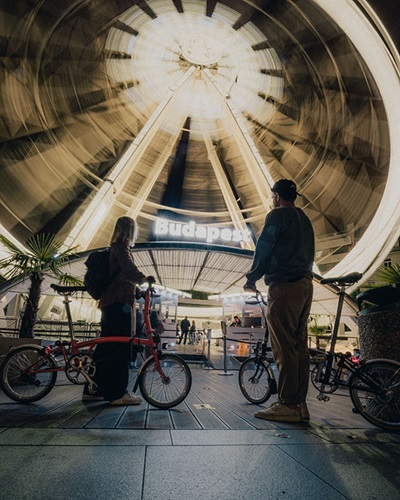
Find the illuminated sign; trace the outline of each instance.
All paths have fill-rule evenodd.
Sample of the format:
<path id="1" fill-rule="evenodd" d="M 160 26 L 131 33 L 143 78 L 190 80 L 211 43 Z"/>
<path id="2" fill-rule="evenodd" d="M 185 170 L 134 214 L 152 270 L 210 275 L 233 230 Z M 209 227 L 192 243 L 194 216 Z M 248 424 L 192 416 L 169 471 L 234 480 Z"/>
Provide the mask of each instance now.
<path id="1" fill-rule="evenodd" d="M 225 242 L 239 242 L 250 243 L 250 232 L 247 228 L 242 230 L 236 229 L 211 227 L 211 226 L 198 225 L 193 221 L 186 223 L 172 222 L 165 219 L 157 219 L 155 226 L 155 234 L 159 236 L 164 235 L 193 239 L 205 240 L 208 244 L 220 239 Z"/>

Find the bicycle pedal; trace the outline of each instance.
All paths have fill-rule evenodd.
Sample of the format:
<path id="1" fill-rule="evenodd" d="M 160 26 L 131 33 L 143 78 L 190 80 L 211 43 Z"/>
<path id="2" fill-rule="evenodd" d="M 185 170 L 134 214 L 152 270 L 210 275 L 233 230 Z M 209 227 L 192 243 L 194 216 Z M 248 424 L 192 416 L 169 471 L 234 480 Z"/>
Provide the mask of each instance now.
<path id="1" fill-rule="evenodd" d="M 91 395 L 95 395 L 97 391 L 98 387 L 96 383 L 92 382 L 94 383 L 88 383 L 88 393 Z"/>
<path id="2" fill-rule="evenodd" d="M 317 355 L 319 356 L 314 356 L 310 357 L 310 362 L 313 363 L 322 363 L 326 361 L 326 356 L 324 355 Z"/>

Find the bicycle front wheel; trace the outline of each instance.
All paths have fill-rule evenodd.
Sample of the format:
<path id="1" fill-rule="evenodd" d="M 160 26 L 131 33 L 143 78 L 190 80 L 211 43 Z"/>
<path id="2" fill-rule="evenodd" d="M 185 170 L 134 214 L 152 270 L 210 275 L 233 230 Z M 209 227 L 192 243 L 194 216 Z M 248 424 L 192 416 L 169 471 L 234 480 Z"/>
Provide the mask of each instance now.
<path id="1" fill-rule="evenodd" d="M 140 375 L 139 385 L 142 396 L 149 404 L 156 407 L 165 409 L 173 407 L 181 403 L 186 397 L 190 390 L 192 382 L 191 372 L 186 362 L 178 356 L 170 354 L 161 354 L 158 359 L 160 366 L 160 370 L 158 370 L 154 355 L 146 360 L 141 370 Z"/>
<path id="2" fill-rule="evenodd" d="M 355 407 L 366 420 L 378 427 L 389 430 L 400 430 L 400 363 L 389 360 L 379 359 L 369 361 L 364 364 L 353 374 L 349 380 L 349 388 L 352 401 Z"/>
<path id="3" fill-rule="evenodd" d="M 247 400 L 254 404 L 262 404 L 268 400 L 272 393 L 272 379 L 267 368 L 265 362 L 256 358 L 249 358 L 243 362 L 239 370 L 239 386 L 243 395 L 244 395 Z"/>
<path id="4" fill-rule="evenodd" d="M 53 359 L 45 354 L 42 347 L 35 345 L 18 347 L 9 352 L 5 358 L 1 368 L 0 379 L 0 385 L 6 395 L 14 401 L 25 403 L 35 402 L 48 394 L 54 386 L 57 378 L 57 373 L 53 371 L 47 371 L 56 368 L 56 364 Z"/>

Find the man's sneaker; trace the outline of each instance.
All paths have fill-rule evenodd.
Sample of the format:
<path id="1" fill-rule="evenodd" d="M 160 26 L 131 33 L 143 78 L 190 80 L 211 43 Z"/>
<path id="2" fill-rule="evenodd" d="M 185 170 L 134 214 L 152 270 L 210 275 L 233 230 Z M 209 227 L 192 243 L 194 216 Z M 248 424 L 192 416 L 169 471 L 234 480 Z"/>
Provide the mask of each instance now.
<path id="1" fill-rule="evenodd" d="M 142 401 L 142 399 L 127 392 L 120 398 L 116 400 L 110 401 L 110 404 L 116 406 L 135 405 L 139 405 Z"/>
<path id="2" fill-rule="evenodd" d="M 310 420 L 310 416 L 306 402 L 304 402 L 299 404 L 299 409 L 301 417 L 302 421 L 306 421 Z"/>
<path id="3" fill-rule="evenodd" d="M 300 410 L 298 408 L 294 409 L 290 409 L 287 405 L 284 405 L 279 402 L 273 403 L 268 409 L 258 411 L 253 415 L 258 418 L 271 421 L 290 422 L 301 422 L 302 418 L 300 414 Z"/>

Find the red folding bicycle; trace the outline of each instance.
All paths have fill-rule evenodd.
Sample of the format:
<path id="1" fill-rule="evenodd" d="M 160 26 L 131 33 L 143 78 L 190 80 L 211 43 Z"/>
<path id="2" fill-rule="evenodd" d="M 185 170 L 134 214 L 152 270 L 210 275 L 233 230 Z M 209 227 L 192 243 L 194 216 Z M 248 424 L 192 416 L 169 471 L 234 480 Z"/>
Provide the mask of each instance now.
<path id="1" fill-rule="evenodd" d="M 99 337 L 89 340 L 77 341 L 75 337 L 70 307 L 71 297 L 74 293 L 86 291 L 84 286 L 63 286 L 52 284 L 51 287 L 62 296 L 66 311 L 70 337 L 69 340 L 58 340 L 52 345 L 44 347 L 36 345 L 25 345 L 11 350 L 5 358 L 0 371 L 0 385 L 6 395 L 13 400 L 22 403 L 29 403 L 37 401 L 48 395 L 55 385 L 58 372 L 64 372 L 68 380 L 75 384 L 88 384 L 89 392 L 95 393 L 96 385 L 93 379 L 96 369 L 96 365 L 92 357 L 92 352 L 98 344 L 111 342 L 128 343 L 137 346 L 143 346 L 152 354 L 143 362 L 134 385 L 133 392 L 139 388 L 144 399 L 152 406 L 165 409 L 173 407 L 181 403 L 189 393 L 192 381 L 191 371 L 187 363 L 177 355 L 162 352 L 160 336 L 152 329 L 149 314 L 152 298 L 156 296 L 150 283 L 146 290 L 138 292 L 144 300 L 144 313 L 146 338 L 132 337 Z"/>

